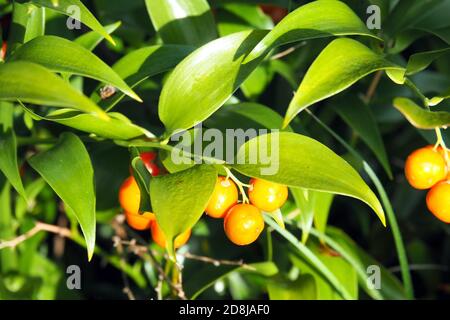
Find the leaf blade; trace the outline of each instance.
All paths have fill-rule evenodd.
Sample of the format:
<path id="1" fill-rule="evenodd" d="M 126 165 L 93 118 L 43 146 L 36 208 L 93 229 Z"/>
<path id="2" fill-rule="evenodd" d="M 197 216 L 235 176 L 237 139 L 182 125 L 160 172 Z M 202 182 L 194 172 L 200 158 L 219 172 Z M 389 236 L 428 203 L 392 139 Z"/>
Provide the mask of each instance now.
<path id="1" fill-rule="evenodd" d="M 29 159 L 28 161 L 32 168 L 36 170 L 52 188 L 64 202 L 74 213 L 79 223 L 86 241 L 88 256 L 90 261 L 94 253 L 95 241 L 96 219 L 96 202 L 94 186 L 94 176 L 90 158 L 86 148 L 78 137 L 71 133 L 63 133 L 59 143 L 52 148 Z"/>

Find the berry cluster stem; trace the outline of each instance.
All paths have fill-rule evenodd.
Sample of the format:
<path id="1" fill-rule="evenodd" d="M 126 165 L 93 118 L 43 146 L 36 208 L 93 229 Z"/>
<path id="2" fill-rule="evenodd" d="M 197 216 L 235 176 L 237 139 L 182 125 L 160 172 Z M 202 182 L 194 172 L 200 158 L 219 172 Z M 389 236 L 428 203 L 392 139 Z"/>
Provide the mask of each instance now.
<path id="1" fill-rule="evenodd" d="M 249 200 L 245 192 L 244 187 L 249 187 L 249 185 L 242 183 L 239 179 L 234 176 L 230 169 L 224 166 L 225 167 L 223 167 L 227 174 L 226 179 L 230 179 L 229 178 L 234 181 L 236 185 L 237 185 L 242 196 L 242 202 L 246 204 L 250 203 L 249 202 Z"/>

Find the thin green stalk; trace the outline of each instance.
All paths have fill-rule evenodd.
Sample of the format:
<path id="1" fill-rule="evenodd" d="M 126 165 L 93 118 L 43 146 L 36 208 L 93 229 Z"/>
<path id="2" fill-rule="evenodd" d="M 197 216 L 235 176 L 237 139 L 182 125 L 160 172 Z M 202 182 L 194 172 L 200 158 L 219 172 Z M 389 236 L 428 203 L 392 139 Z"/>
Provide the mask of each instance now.
<path id="1" fill-rule="evenodd" d="M 377 189 L 386 212 L 388 221 L 391 227 L 392 232 L 401 270 L 401 273 L 406 295 L 408 299 L 414 299 L 414 294 L 410 271 L 404 243 L 402 237 L 395 214 L 390 201 L 382 184 L 373 170 L 357 151 L 349 145 L 336 133 L 307 109 L 307 111 L 315 121 L 325 129 L 353 155 L 363 163 L 364 169 L 371 179 Z"/>
<path id="2" fill-rule="evenodd" d="M 309 232 L 313 236 L 319 240 L 323 239 L 327 245 L 328 245 L 334 250 L 340 254 L 344 260 L 345 260 L 354 268 L 361 280 L 368 278 L 366 273 L 365 270 L 359 267 L 359 262 L 350 254 L 339 244 L 331 238 L 325 234 L 313 228 L 311 228 Z M 384 300 L 381 294 L 376 290 L 370 290 L 368 293 L 371 297 L 377 300 Z"/>
<path id="3" fill-rule="evenodd" d="M 344 299 L 349 300 L 353 300 L 351 295 L 339 281 L 335 276 L 319 258 L 303 244 L 291 233 L 287 230 L 282 228 L 268 215 L 264 213 L 264 219 L 268 225 L 276 231 L 294 246 L 327 280 Z"/>

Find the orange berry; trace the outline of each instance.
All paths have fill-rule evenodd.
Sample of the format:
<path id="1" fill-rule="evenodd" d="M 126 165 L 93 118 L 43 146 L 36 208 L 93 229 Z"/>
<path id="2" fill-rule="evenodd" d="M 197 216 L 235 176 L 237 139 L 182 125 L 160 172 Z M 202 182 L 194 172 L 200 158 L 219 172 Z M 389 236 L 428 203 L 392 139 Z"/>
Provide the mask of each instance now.
<path id="1" fill-rule="evenodd" d="M 437 183 L 445 179 L 447 175 L 447 171 L 445 159 L 438 151 L 429 147 L 425 147 L 417 150 L 410 154 L 405 165 L 405 176 L 412 187 L 422 190 L 430 188 Z"/>
<path id="2" fill-rule="evenodd" d="M 271 17 L 274 23 L 278 23 L 279 22 L 288 14 L 288 10 L 284 8 L 278 6 L 272 5 L 260 5 L 260 6 L 264 13 L 265 13 Z"/>
<path id="3" fill-rule="evenodd" d="M 166 247 L 166 238 L 163 232 L 155 220 L 151 225 L 151 228 L 150 228 L 153 241 L 161 247 L 164 248 Z M 182 233 L 175 238 L 174 245 L 175 249 L 179 248 L 187 243 L 191 235 L 191 229 L 188 230 Z"/>
<path id="4" fill-rule="evenodd" d="M 159 167 L 153 162 L 156 160 L 157 154 L 154 152 L 144 152 L 140 154 L 141 159 L 151 175 L 154 176 L 158 176 L 160 172 L 160 171 Z"/>
<path id="5" fill-rule="evenodd" d="M 264 222 L 261 211 L 251 204 L 239 204 L 232 207 L 228 212 L 224 220 L 224 229 L 227 236 L 234 244 L 242 246 L 250 244 L 257 240 L 264 228 Z"/>
<path id="6" fill-rule="evenodd" d="M 227 179 L 223 176 L 219 176 L 216 183 L 213 193 L 205 210 L 206 214 L 214 218 L 223 218 L 226 214 L 229 209 L 238 202 L 238 192 L 237 188 L 235 184 L 231 179 Z"/>
<path id="7" fill-rule="evenodd" d="M 155 215 L 153 213 L 149 212 L 145 212 L 142 214 L 125 212 L 126 219 L 129 226 L 134 229 L 140 231 L 145 230 L 150 228 L 152 223 L 155 219 Z"/>
<path id="8" fill-rule="evenodd" d="M 446 223 L 450 223 L 450 181 L 443 181 L 434 186 L 428 193 L 426 199 L 427 206 L 430 211 L 440 220 Z"/>
<path id="9" fill-rule="evenodd" d="M 248 191 L 249 198 L 251 203 L 261 210 L 268 212 L 272 212 L 282 207 L 286 201 L 288 197 L 288 189 L 286 186 L 271 182 L 259 179 L 251 179 L 250 183 L 250 187 Z"/>
<path id="10" fill-rule="evenodd" d="M 138 185 L 134 177 L 130 175 L 124 182 L 121 186 L 119 192 L 119 202 L 124 211 L 130 213 L 138 214 L 140 207 L 140 190 Z"/>
<path id="11" fill-rule="evenodd" d="M 2 46 L 0 50 L 0 60 L 4 60 L 6 56 L 7 46 L 7 42 L 5 41 L 3 41 Z"/>

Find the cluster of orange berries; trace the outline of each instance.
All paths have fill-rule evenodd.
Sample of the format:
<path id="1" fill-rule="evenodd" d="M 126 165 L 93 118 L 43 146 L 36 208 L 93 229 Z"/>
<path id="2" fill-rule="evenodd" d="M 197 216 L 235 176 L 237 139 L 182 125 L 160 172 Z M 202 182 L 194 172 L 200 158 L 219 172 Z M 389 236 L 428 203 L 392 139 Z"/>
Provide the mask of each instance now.
<path id="1" fill-rule="evenodd" d="M 151 234 L 153 241 L 162 247 L 166 247 L 166 241 L 165 236 L 161 229 L 158 225 L 154 214 L 150 212 L 140 212 L 140 204 L 141 196 L 139 187 L 134 177 L 130 175 L 123 183 L 120 188 L 119 195 L 119 202 L 125 213 L 125 215 L 128 225 L 134 229 L 141 231 L 150 229 Z M 152 176 L 156 176 L 160 174 L 160 169 L 155 162 L 157 155 L 153 152 L 142 152 L 140 156 L 147 169 Z M 175 248 L 179 248 L 187 242 L 191 234 L 190 229 L 184 233 L 178 236 L 175 241 Z"/>
<path id="2" fill-rule="evenodd" d="M 410 154 L 405 165 L 405 174 L 407 179 L 411 186 L 417 189 L 422 190 L 430 189 L 426 198 L 427 207 L 437 218 L 446 223 L 450 223 L 450 164 L 446 162 L 450 157 L 450 150 L 445 150 L 441 147 L 428 146 L 419 149 Z"/>
<path id="3" fill-rule="evenodd" d="M 224 227 L 225 233 L 231 242 L 241 246 L 250 244 L 257 240 L 264 228 L 264 220 L 261 211 L 272 212 L 283 206 L 287 199 L 288 195 L 288 188 L 285 186 L 259 179 L 251 179 L 248 194 L 250 204 L 246 203 L 238 203 L 238 190 L 235 183 L 230 179 L 219 175 L 211 198 L 205 211 L 208 216 L 215 218 L 224 218 Z"/>
<path id="4" fill-rule="evenodd" d="M 239 196 L 236 184 L 228 178 L 219 175 L 212 195 L 205 211 L 207 215 L 213 218 L 224 218 L 224 229 L 227 236 L 232 242 L 238 245 L 248 245 L 257 240 L 264 228 L 264 220 L 261 211 L 272 212 L 284 205 L 288 196 L 288 190 L 286 186 L 257 179 L 251 179 L 248 194 L 250 203 L 238 203 Z M 119 202 L 125 213 L 126 220 L 129 226 L 136 230 L 142 231 L 150 229 L 153 241 L 162 247 L 166 248 L 166 237 L 157 223 L 155 215 L 150 212 L 140 212 L 140 202 L 141 196 L 139 187 L 134 177 L 130 176 L 121 185 L 119 193 Z M 149 172 L 154 176 L 160 173 L 159 167 L 155 164 L 156 154 L 152 152 L 147 152 L 140 155 Z M 186 244 L 190 237 L 192 230 L 187 230 L 175 239 L 174 247 L 178 248 Z"/>

